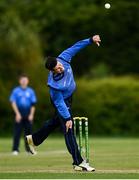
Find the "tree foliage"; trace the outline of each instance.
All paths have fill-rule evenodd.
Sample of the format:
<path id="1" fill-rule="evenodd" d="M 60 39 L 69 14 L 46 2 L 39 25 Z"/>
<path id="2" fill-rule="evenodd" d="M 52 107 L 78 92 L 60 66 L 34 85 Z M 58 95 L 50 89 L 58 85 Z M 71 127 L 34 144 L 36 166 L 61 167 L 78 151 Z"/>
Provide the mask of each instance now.
<path id="1" fill-rule="evenodd" d="M 138 35 L 139 25 L 136 21 L 139 17 L 139 1 L 119 0 L 110 2 L 112 6 L 109 10 L 105 9 L 104 6 L 105 1 L 101 0 L 93 0 L 95 1 L 88 0 L 84 1 L 76 0 L 67 1 L 63 0 L 60 1 L 56 0 L 20 0 L 22 1 L 14 0 L 10 1 L 6 0 L 1 0 L 0 5 L 1 13 L 1 35 L 8 37 L 3 41 L 10 41 L 9 45 L 16 42 L 20 49 L 19 54 L 29 54 L 23 51 L 23 47 L 30 46 L 34 49 L 30 41 L 36 46 L 35 43 L 41 45 L 44 56 L 49 54 L 56 56 L 67 47 L 80 39 L 89 37 L 96 33 L 101 35 L 102 41 L 102 47 L 98 49 L 94 46 L 79 54 L 73 64 L 75 67 L 76 73 L 80 75 L 85 73 L 84 66 L 90 69 L 90 67 L 100 63 L 105 63 L 110 68 L 112 73 L 115 74 L 138 73 L 139 66 L 138 59 L 138 43 L 139 39 Z M 75 65 L 79 61 L 83 62 L 76 67 Z M 11 50 L 16 53 L 15 49 Z M 1 42 L 1 46 L 3 46 L 3 42 Z M 39 51 L 38 45 L 36 48 Z M 8 45 L 6 43 L 6 50 Z"/>
<path id="2" fill-rule="evenodd" d="M 43 66 L 43 57 L 49 55 L 56 56 L 63 50 L 77 41 L 81 39 L 90 37 L 94 34 L 100 34 L 102 41 L 100 48 L 99 48 L 94 45 L 88 47 L 77 55 L 76 58 L 73 58 L 72 64 L 76 77 L 84 76 L 91 79 L 99 77 L 100 78 L 112 75 L 138 74 L 139 64 L 138 58 L 139 24 L 137 21 L 139 18 L 139 1 L 123 0 L 110 0 L 111 5 L 111 9 L 108 10 L 104 8 L 105 0 L 87 0 L 83 1 L 79 0 L 62 1 L 54 0 L 1 0 L 0 3 L 0 83 L 1 89 L 0 102 L 3 104 L 0 109 L 0 113 L 3 120 L 0 124 L 1 129 L 7 126 L 11 122 L 10 113 L 10 107 L 8 103 L 8 97 L 13 86 L 16 85 L 18 75 L 22 72 L 29 74 L 31 81 L 31 85 L 35 88 L 38 98 L 37 119 L 41 116 L 43 120 L 49 116 L 50 112 L 48 109 L 48 92 L 46 91 L 45 82 L 48 75 Z"/>

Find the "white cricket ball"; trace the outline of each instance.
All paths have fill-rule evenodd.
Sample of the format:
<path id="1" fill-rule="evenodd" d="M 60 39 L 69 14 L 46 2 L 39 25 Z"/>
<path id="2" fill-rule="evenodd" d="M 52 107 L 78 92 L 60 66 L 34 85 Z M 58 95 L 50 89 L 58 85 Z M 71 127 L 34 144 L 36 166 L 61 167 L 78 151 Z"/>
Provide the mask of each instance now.
<path id="1" fill-rule="evenodd" d="M 111 5 L 108 3 L 106 3 L 105 6 L 106 9 L 110 9 Z"/>

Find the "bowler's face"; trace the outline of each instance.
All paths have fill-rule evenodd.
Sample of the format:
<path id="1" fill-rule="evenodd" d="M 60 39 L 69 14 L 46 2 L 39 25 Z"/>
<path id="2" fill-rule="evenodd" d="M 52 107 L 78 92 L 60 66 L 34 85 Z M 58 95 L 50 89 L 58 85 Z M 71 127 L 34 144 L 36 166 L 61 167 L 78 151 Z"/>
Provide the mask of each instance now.
<path id="1" fill-rule="evenodd" d="M 60 73 L 64 72 L 64 68 L 62 64 L 58 61 L 57 60 L 57 65 L 55 67 L 53 71 L 55 73 Z"/>
<path id="2" fill-rule="evenodd" d="M 28 86 L 29 80 L 27 77 L 22 77 L 19 79 L 19 83 L 22 88 L 26 88 Z"/>

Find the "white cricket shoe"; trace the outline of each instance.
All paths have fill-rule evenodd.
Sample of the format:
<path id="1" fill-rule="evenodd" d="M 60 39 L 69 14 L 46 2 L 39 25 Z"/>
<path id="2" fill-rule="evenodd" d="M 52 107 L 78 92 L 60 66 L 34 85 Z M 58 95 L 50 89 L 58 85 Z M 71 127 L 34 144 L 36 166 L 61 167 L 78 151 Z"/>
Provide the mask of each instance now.
<path id="1" fill-rule="evenodd" d="M 33 142 L 32 135 L 28 135 L 27 137 L 26 135 L 26 141 L 29 147 L 29 149 L 31 153 L 31 154 L 36 155 L 37 153 L 35 150 L 35 146 Z"/>
<path id="2" fill-rule="evenodd" d="M 84 160 L 82 163 L 77 166 L 77 165 L 74 166 L 74 170 L 77 171 L 86 171 L 91 172 L 95 171 L 95 168 L 91 167 L 88 162 L 87 164 Z"/>
<path id="3" fill-rule="evenodd" d="M 16 156 L 20 153 L 18 151 L 14 151 L 13 150 L 12 155 Z"/>
<path id="4" fill-rule="evenodd" d="M 76 165 L 74 165 L 73 168 L 75 171 L 83 171 L 83 168 Z"/>

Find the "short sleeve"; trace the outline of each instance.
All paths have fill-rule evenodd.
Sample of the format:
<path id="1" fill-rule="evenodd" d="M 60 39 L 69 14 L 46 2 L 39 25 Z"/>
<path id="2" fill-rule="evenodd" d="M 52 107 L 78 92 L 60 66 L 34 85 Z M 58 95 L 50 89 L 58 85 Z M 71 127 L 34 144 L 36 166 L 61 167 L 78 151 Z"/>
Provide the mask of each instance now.
<path id="1" fill-rule="evenodd" d="M 37 98 L 34 90 L 32 90 L 31 96 L 31 100 L 32 104 L 36 104 L 37 100 Z"/>
<path id="2" fill-rule="evenodd" d="M 16 90 L 13 90 L 11 93 L 9 100 L 11 103 L 14 102 L 16 102 Z"/>

